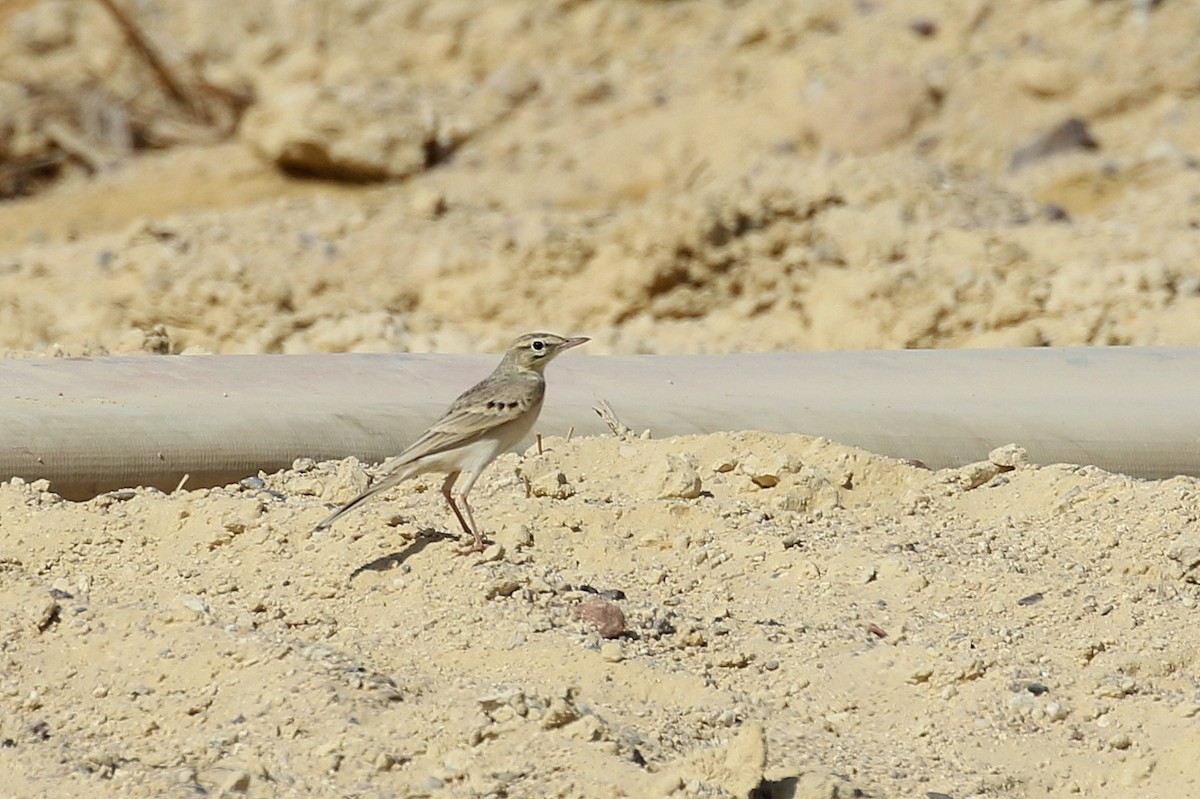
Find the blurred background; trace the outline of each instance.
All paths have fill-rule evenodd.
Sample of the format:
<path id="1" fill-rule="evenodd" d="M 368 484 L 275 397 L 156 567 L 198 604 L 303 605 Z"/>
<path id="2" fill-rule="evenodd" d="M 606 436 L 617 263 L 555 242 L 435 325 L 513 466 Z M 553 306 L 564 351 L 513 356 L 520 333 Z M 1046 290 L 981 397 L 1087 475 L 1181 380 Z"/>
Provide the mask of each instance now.
<path id="1" fill-rule="evenodd" d="M 593 336 L 592 353 L 830 350 L 873 348 L 1200 344 L 1200 5 L 1176 0 L 749 0 L 745 2 L 358 0 L 205 0 L 11 0 L 0 7 L 0 351 L 11 357 L 90 354 L 500 350 L 517 332 L 540 328 Z"/>

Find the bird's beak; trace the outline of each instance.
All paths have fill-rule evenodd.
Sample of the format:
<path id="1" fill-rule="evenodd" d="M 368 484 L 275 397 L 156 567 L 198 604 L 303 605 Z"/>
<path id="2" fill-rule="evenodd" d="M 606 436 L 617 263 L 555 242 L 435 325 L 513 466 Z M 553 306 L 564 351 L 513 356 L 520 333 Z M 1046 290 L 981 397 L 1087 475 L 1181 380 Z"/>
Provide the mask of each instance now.
<path id="1" fill-rule="evenodd" d="M 590 337 L 574 337 L 566 340 L 559 348 L 560 351 L 580 345 L 590 341 Z"/>

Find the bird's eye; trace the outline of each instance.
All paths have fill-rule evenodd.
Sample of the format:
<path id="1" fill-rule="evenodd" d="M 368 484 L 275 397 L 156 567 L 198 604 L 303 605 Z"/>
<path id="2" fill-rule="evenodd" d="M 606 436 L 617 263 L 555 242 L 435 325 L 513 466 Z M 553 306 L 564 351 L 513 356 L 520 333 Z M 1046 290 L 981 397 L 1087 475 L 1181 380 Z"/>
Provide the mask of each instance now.
<path id="1" fill-rule="evenodd" d="M 541 340 L 534 340 L 531 345 L 532 349 L 536 352 L 542 352 L 545 348 L 545 343 Z"/>

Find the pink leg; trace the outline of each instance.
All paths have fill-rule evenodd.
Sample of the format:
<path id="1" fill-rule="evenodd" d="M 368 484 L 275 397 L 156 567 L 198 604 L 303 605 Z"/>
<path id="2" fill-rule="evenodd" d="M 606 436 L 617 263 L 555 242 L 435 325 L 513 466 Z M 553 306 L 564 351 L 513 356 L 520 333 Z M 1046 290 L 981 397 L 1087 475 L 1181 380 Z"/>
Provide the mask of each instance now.
<path id="1" fill-rule="evenodd" d="M 466 517 L 469 522 L 469 530 L 464 522 L 464 528 L 473 535 L 473 543 L 467 548 L 460 550 L 459 554 L 470 554 L 476 552 L 481 552 L 485 549 L 486 541 L 480 533 L 473 516 L 473 512 L 467 499 L 467 495 L 482 471 L 482 469 L 469 473 L 462 489 L 458 493 L 458 499 L 466 512 Z"/>
<path id="2" fill-rule="evenodd" d="M 471 509 L 466 499 L 466 494 L 477 475 L 470 476 L 465 490 L 459 495 L 459 499 L 466 511 L 465 517 L 456 503 L 452 492 L 453 486 L 461 472 L 456 471 L 449 474 L 443 484 L 442 493 L 448 504 L 458 520 L 464 532 L 473 538 L 472 546 L 459 550 L 458 554 L 467 554 L 483 551 L 485 544 L 484 540 L 477 530 Z"/>

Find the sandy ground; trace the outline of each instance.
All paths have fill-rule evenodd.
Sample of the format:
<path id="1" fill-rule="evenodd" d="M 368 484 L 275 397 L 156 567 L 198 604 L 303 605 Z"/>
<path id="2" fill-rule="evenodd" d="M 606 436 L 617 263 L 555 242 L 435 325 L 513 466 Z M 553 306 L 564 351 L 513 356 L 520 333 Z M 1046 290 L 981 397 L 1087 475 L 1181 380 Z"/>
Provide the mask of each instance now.
<path id="1" fill-rule="evenodd" d="M 481 555 L 457 557 L 457 530 L 430 477 L 405 486 L 321 535 L 312 525 L 369 481 L 358 462 L 312 464 L 218 489 L 162 493 L 142 488 L 67 504 L 42 482 L 0 484 L 0 797 L 318 796 L 539 797 L 1178 797 L 1200 793 L 1200 637 L 1188 623 L 1200 597 L 1200 487 L 1192 477 L 1145 483 L 1083 465 L 1028 465 L 1012 450 L 962 470 L 935 472 L 812 438 L 745 433 L 681 439 L 547 438 L 543 452 L 504 455 L 475 488 L 476 513 L 496 544 Z M 81 149 L 57 184 L 0 205 L 0 346 L 10 357 L 193 352 L 493 351 L 531 327 L 592 336 L 591 353 L 1200 343 L 1200 47 L 1200 11 L 1187 2 L 585 2 L 137 2 L 139 18 L 173 61 L 215 90 L 253 98 L 235 138 L 96 162 Z M 99 5 L 62 0 L 0 7 L 0 157 L 14 157 L 46 143 L 34 85 L 68 96 L 117 96 L 160 111 L 148 136 L 196 141 Z"/>

